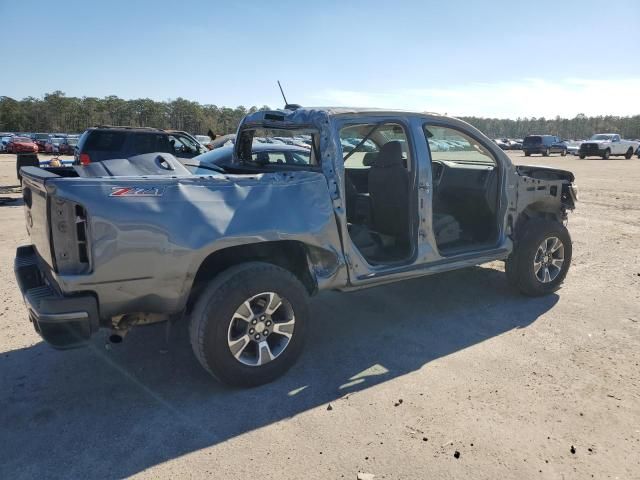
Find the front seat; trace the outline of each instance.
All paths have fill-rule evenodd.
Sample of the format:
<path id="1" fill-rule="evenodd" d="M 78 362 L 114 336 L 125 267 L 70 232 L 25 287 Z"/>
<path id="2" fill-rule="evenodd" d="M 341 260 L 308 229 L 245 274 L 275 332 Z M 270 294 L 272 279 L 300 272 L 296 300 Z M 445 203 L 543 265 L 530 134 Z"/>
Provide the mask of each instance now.
<path id="1" fill-rule="evenodd" d="M 368 184 L 372 207 L 372 229 L 380 233 L 396 237 L 396 240 L 404 244 L 409 236 L 409 177 L 402 156 L 402 144 L 398 141 L 391 141 L 383 145 L 369 172 L 368 179 Z"/>
<path id="2" fill-rule="evenodd" d="M 256 155 L 255 163 L 262 165 L 268 165 L 269 163 L 269 156 L 268 152 L 258 152 Z"/>

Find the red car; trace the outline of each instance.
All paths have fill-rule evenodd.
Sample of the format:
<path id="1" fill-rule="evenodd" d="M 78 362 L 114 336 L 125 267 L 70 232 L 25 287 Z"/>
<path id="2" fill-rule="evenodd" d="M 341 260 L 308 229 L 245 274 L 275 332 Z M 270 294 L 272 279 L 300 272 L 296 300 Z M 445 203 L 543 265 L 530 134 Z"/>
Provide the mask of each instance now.
<path id="1" fill-rule="evenodd" d="M 27 137 L 23 137 L 13 136 L 7 146 L 7 153 L 38 153 L 38 147 L 35 142 L 31 139 Z"/>
<path id="2" fill-rule="evenodd" d="M 61 154 L 60 147 L 65 138 L 59 137 L 50 137 L 45 144 L 45 153 L 50 154 Z"/>
<path id="3" fill-rule="evenodd" d="M 45 133 L 37 133 L 32 136 L 32 137 L 36 144 L 37 144 L 39 152 L 44 152 L 45 150 L 45 144 L 49 137 L 49 134 Z"/>
<path id="4" fill-rule="evenodd" d="M 74 149 L 78 143 L 79 137 L 74 136 L 70 136 L 62 139 L 62 143 L 59 144 L 58 149 L 58 153 L 65 155 L 74 155 Z"/>

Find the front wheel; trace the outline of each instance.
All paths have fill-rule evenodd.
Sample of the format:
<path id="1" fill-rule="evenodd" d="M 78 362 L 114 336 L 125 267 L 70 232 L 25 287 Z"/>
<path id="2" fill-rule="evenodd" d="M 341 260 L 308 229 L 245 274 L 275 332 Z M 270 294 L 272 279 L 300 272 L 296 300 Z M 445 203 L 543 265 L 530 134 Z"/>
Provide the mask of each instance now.
<path id="1" fill-rule="evenodd" d="M 550 149 L 548 148 L 543 152 L 543 156 L 547 157 L 550 156 Z"/>
<path id="2" fill-rule="evenodd" d="M 524 155 L 528 157 L 529 155 L 530 157 L 531 153 L 527 151 L 526 152 L 525 150 Z"/>
<path id="3" fill-rule="evenodd" d="M 587 157 L 583 154 L 579 154 L 579 158 L 581 159 L 585 159 Z"/>
<path id="4" fill-rule="evenodd" d="M 516 243 L 514 250 L 506 261 L 505 268 L 509 282 L 522 293 L 529 296 L 539 296 L 551 293 L 559 289 L 568 272 L 572 256 L 572 245 L 569 233 L 565 226 L 558 222 L 549 220 L 536 219 L 528 222 L 524 227 L 524 231 Z"/>
<path id="5" fill-rule="evenodd" d="M 607 148 L 602 155 L 602 159 L 606 159 L 605 160 L 610 158 L 610 149 Z"/>
<path id="6" fill-rule="evenodd" d="M 289 369 L 301 353 L 306 334 L 309 314 L 307 290 L 293 274 L 283 268 L 264 262 L 250 262 L 230 268 L 218 275 L 204 290 L 195 304 L 190 320 L 190 335 L 192 347 L 198 360 L 207 371 L 223 383 L 236 386 L 251 387 L 271 382 Z"/>
<path id="7" fill-rule="evenodd" d="M 633 155 L 633 149 L 631 148 L 629 148 L 625 155 L 625 159 L 631 159 L 631 158 Z"/>
<path id="8" fill-rule="evenodd" d="M 563 156 L 563 157 L 567 155 L 567 150 L 565 149 L 564 148 L 561 152 L 561 156 Z"/>

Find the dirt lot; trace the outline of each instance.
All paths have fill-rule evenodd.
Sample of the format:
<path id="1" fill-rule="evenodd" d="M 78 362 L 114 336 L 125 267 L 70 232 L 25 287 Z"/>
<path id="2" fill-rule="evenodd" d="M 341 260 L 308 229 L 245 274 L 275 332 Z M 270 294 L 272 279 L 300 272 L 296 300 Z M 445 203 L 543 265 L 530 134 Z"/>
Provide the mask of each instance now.
<path id="1" fill-rule="evenodd" d="M 163 353 L 164 326 L 138 328 L 120 345 L 105 347 L 105 335 L 97 336 L 89 348 L 59 353 L 41 342 L 29 323 L 11 271 L 15 247 L 27 242 L 21 205 L 0 207 L 0 478 L 165 477 L 355 479 L 358 472 L 370 472 L 378 479 L 473 478 L 640 478 L 640 160 L 579 160 L 575 157 L 526 158 L 514 151 L 515 162 L 547 164 L 575 171 L 581 200 L 568 225 L 574 240 L 574 263 L 563 288 L 555 295 L 537 299 L 525 298 L 508 289 L 501 263 L 349 294 L 325 293 L 313 299 L 313 326 L 306 353 L 288 375 L 273 384 L 253 390 L 231 390 L 214 383 L 193 359 L 185 329 L 177 330 L 169 353 Z M 0 186 L 16 185 L 13 156 L 0 155 Z"/>

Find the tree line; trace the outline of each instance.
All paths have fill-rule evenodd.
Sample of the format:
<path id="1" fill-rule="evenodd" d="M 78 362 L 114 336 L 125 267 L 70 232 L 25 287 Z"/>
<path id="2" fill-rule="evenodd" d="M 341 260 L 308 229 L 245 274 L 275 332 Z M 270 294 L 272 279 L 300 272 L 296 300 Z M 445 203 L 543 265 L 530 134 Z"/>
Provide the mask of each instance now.
<path id="1" fill-rule="evenodd" d="M 0 131 L 57 132 L 81 132 L 88 127 L 98 125 L 117 125 L 140 126 L 183 130 L 196 134 L 204 134 L 210 130 L 218 134 L 233 133 L 245 114 L 270 108 L 266 106 L 247 108 L 243 106 L 232 108 L 194 102 L 181 98 L 161 102 L 148 99 L 125 100 L 116 96 L 98 97 L 67 97 L 61 90 L 46 94 L 42 98 L 30 97 L 19 100 L 4 96 L 0 98 Z M 623 117 L 617 116 L 596 116 L 590 117 L 580 114 L 573 118 L 529 118 L 507 119 L 472 117 L 460 117 L 492 138 L 522 138 L 529 134 L 551 134 L 567 139 L 584 139 L 597 132 L 618 132 L 625 138 L 640 138 L 640 115 Z"/>
<path id="2" fill-rule="evenodd" d="M 582 113 L 571 119 L 558 117 L 552 119 L 540 118 L 531 118 L 503 119 L 472 117 L 460 117 L 480 130 L 491 138 L 522 138 L 530 134 L 548 134 L 558 136 L 564 139 L 587 139 L 595 133 L 620 133 L 623 138 L 634 139 L 640 138 L 640 115 L 622 117 L 618 116 L 597 116 L 587 117 Z"/>
<path id="3" fill-rule="evenodd" d="M 198 103 L 181 98 L 161 102 L 148 99 L 139 99 L 125 100 L 115 96 L 108 96 L 103 98 L 89 97 L 67 97 L 61 90 L 46 94 L 42 98 L 28 97 L 21 100 L 16 100 L 5 96 L 0 98 L 0 131 L 19 132 L 73 133 L 83 131 L 89 127 L 99 125 L 115 125 L 184 130 L 196 134 L 206 134 L 210 129 L 217 134 L 235 132 L 240 121 L 246 114 L 255 112 L 260 109 L 254 106 L 247 109 L 243 106 L 232 108 Z M 264 105 L 261 109 L 269 108 Z"/>

